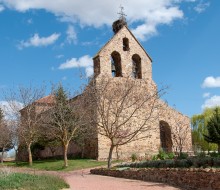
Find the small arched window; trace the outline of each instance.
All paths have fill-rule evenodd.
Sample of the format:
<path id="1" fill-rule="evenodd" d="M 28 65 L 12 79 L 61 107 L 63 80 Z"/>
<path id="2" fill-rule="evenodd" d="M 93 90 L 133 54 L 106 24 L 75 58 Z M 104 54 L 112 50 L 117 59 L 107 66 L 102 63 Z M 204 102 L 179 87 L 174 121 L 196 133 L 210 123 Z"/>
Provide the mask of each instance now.
<path id="1" fill-rule="evenodd" d="M 112 76 L 115 77 L 122 77 L 122 73 L 121 62 L 121 58 L 120 54 L 116 51 L 114 51 L 113 53 L 112 51 L 111 58 L 111 66 Z"/>
<path id="2" fill-rule="evenodd" d="M 98 57 L 100 56 L 96 57 L 93 59 L 94 69 L 94 76 L 96 76 L 100 74 L 100 57 Z"/>
<path id="3" fill-rule="evenodd" d="M 139 55 L 138 54 L 134 54 L 132 57 L 132 77 L 134 78 L 141 79 L 142 77 L 141 61 L 141 59 Z"/>
<path id="4" fill-rule="evenodd" d="M 123 49 L 124 51 L 128 51 L 129 49 L 129 39 L 127 38 L 123 38 Z"/>

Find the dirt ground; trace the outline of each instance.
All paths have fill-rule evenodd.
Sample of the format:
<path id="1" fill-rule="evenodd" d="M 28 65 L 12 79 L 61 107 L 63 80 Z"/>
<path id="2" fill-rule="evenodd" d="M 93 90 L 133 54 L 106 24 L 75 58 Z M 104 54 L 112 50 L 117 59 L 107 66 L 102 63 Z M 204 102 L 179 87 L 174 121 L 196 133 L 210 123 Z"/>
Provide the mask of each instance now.
<path id="1" fill-rule="evenodd" d="M 167 184 L 157 183 L 147 182 L 135 180 L 126 179 L 110 177 L 105 176 L 95 175 L 89 173 L 89 170 L 84 170 L 72 172 L 70 173 L 72 174 L 64 177 L 70 186 L 70 190 L 180 190 L 180 189 L 166 185 Z"/>

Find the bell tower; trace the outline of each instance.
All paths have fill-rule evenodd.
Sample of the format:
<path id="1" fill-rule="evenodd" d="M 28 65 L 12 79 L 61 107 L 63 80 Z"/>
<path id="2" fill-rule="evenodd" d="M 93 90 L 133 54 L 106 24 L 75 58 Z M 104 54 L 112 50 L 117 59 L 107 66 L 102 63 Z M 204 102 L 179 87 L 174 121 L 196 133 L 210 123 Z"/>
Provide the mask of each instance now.
<path id="1" fill-rule="evenodd" d="M 143 79 L 145 80 L 149 80 L 149 84 L 155 84 L 152 80 L 152 61 L 150 57 L 142 46 L 129 29 L 127 23 L 126 18 L 126 14 L 124 13 L 124 9 L 121 5 L 121 9 L 119 13 L 119 19 L 115 21 L 112 25 L 112 29 L 114 34 L 112 38 L 105 44 L 93 58 L 94 64 L 94 77 L 96 78 L 103 74 L 106 77 L 118 78 L 123 77 L 127 78 L 127 77 L 139 80 Z"/>

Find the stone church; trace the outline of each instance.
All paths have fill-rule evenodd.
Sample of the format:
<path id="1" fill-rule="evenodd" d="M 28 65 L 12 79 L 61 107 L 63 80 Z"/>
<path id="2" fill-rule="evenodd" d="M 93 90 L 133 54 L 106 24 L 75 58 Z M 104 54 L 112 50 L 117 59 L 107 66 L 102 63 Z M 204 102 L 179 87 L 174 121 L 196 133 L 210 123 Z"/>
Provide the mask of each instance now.
<path id="1" fill-rule="evenodd" d="M 103 79 L 103 77 L 111 81 L 117 85 L 124 85 L 127 80 L 135 81 L 139 89 L 139 92 L 144 91 L 151 93 L 155 92 L 157 90 L 157 86 L 152 78 L 152 60 L 151 58 L 143 47 L 128 28 L 125 18 L 122 16 L 119 20 L 115 21 L 112 26 L 114 34 L 112 38 L 102 47 L 94 57 L 94 78 L 97 86 Z M 176 110 L 170 107 L 163 101 L 159 99 L 157 103 L 162 111 L 154 119 L 150 124 L 146 122 L 146 125 L 151 125 L 150 129 L 139 135 L 146 136 L 146 138 L 128 143 L 119 147 L 113 151 L 113 158 L 117 157 L 123 159 L 130 158 L 132 154 L 136 154 L 137 157 L 144 158 L 158 153 L 159 149 L 162 149 L 168 152 L 190 152 L 192 149 L 192 143 L 190 123 L 190 119 Z M 97 134 L 97 139 L 96 146 L 90 147 L 90 151 L 96 159 L 100 160 L 108 158 L 110 144 L 109 139 L 102 135 Z M 139 119 L 142 120 L 150 108 L 146 107 L 140 111 Z M 133 123 L 128 123 L 134 126 L 140 122 L 134 120 Z"/>
<path id="2" fill-rule="evenodd" d="M 152 60 L 151 58 L 143 47 L 128 28 L 125 18 L 123 16 L 112 24 L 114 34 L 112 38 L 103 46 L 93 58 L 94 64 L 94 76 L 93 80 L 97 86 L 102 83 L 103 79 L 111 81 L 114 85 L 125 86 L 130 81 L 136 85 L 137 92 L 136 93 L 141 95 L 154 93 L 158 90 L 156 85 L 152 78 Z M 157 99 L 157 106 L 161 108 L 155 112 L 153 119 L 143 124 L 150 127 L 148 129 L 140 133 L 138 137 L 145 137 L 117 147 L 116 146 L 113 152 L 113 158 L 125 159 L 130 158 L 132 154 L 136 154 L 141 159 L 151 156 L 158 153 L 159 149 L 162 149 L 168 152 L 190 152 L 192 149 L 192 143 L 190 123 L 190 119 L 176 110 L 168 106 L 165 102 L 160 99 Z M 110 144 L 109 139 L 97 132 L 91 142 L 87 142 L 84 153 L 86 157 L 93 158 L 100 160 L 106 160 L 108 157 Z M 127 123 L 125 127 L 134 127 L 139 125 L 150 111 L 149 103 L 140 109 L 136 118 Z M 43 106 L 44 104 L 47 106 L 54 101 L 51 95 L 37 101 L 35 106 Z M 39 158 L 51 157 L 52 156 L 48 147 L 45 148 L 37 153 Z M 68 152 L 69 155 L 79 154 L 81 150 L 72 142 L 70 145 Z M 62 155 L 62 151 L 61 147 L 58 147 L 54 155 Z M 129 115 L 131 111 L 129 109 L 125 115 Z M 95 117 L 101 117 L 98 113 Z M 100 126 L 94 126 L 96 130 Z M 96 108 L 93 109 L 97 112 Z"/>

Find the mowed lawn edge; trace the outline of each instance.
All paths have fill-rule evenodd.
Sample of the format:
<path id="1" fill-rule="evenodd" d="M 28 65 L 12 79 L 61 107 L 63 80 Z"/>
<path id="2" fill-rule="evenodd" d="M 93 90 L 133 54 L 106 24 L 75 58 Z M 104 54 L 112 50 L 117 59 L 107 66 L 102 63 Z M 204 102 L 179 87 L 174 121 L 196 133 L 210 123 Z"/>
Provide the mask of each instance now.
<path id="1" fill-rule="evenodd" d="M 14 162 L 6 162 L 2 165 L 4 166 L 17 167 L 27 168 L 30 168 L 38 170 L 53 171 L 70 171 L 84 169 L 88 168 L 92 168 L 100 166 L 104 166 L 108 164 L 107 163 L 106 161 L 99 161 L 88 159 L 70 159 L 72 160 L 68 160 L 68 167 L 64 167 L 64 164 L 63 160 L 48 160 L 34 161 L 32 166 L 30 167 L 28 164 L 28 162 L 18 162 L 17 164 Z"/>

